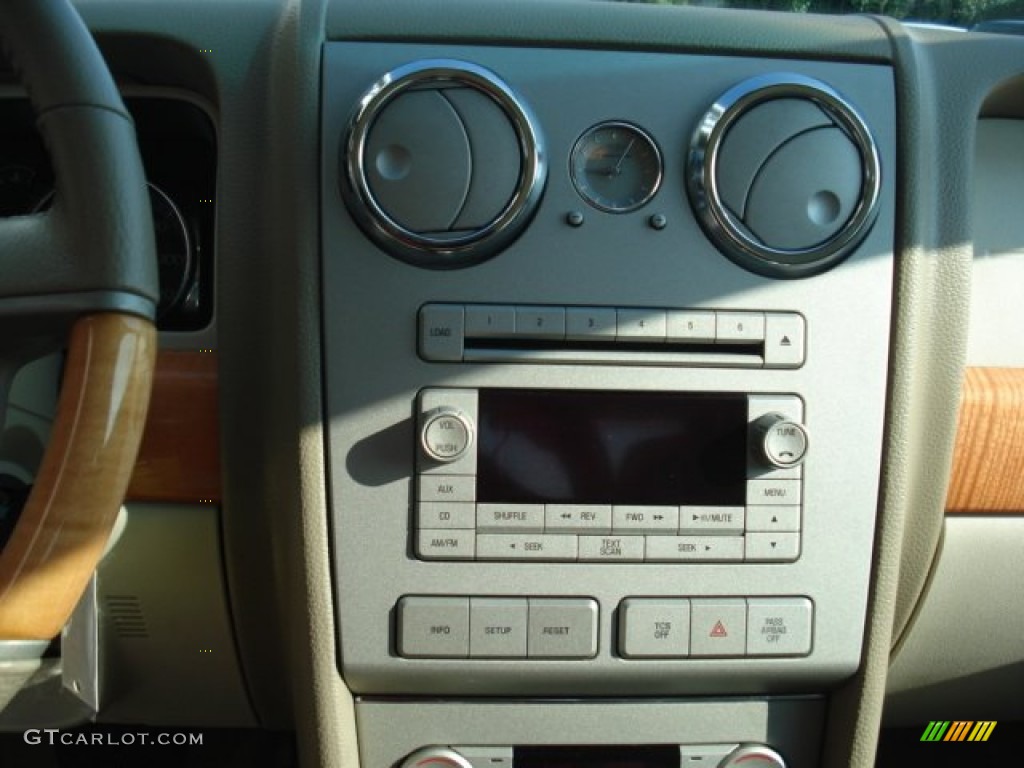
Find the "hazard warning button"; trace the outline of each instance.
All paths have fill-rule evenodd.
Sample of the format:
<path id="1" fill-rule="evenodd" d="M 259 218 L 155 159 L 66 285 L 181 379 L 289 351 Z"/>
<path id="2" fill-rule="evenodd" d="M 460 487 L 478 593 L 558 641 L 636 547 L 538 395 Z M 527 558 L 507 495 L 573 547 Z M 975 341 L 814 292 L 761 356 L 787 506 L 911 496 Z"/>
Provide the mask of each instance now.
<path id="1" fill-rule="evenodd" d="M 719 657 L 742 656 L 746 653 L 746 629 L 747 609 L 746 600 L 739 598 L 706 600 L 697 599 L 691 600 L 691 625 L 690 650 L 691 656 Z"/>

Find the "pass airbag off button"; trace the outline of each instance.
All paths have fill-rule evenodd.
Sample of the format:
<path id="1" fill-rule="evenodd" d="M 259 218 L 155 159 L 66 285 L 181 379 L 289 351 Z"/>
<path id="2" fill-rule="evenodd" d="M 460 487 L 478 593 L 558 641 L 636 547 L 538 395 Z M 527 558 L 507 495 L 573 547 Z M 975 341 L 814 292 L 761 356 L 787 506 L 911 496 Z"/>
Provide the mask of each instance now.
<path id="1" fill-rule="evenodd" d="M 809 599 L 802 597 L 787 598 L 752 598 L 748 600 L 747 656 L 803 656 L 811 652 L 813 608 Z"/>

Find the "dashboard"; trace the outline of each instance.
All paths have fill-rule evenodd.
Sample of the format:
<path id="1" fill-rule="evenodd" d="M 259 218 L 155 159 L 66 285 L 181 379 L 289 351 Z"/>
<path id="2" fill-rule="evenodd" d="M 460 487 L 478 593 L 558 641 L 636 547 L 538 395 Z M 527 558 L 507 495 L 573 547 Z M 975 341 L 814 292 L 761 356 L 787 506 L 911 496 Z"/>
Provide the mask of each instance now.
<path id="1" fill-rule="evenodd" d="M 87 0 L 77 4 L 116 74 L 136 124 L 154 207 L 161 267 L 161 360 L 151 420 L 120 541 L 101 566 L 95 587 L 107 682 L 89 718 L 109 722 L 294 731 L 302 765 L 368 766 L 873 766 L 882 727 L 920 729 L 934 720 L 1022 721 L 1017 547 L 1024 536 L 1021 450 L 1020 201 L 1024 106 L 1024 43 L 1014 36 L 925 28 L 869 16 L 839 18 L 574 0 L 231 2 Z M 7 215 L 44 206 L 53 178 L 24 101 L 11 89 L 0 103 L 0 208 Z M 999 630 L 949 629 L 958 615 Z"/>

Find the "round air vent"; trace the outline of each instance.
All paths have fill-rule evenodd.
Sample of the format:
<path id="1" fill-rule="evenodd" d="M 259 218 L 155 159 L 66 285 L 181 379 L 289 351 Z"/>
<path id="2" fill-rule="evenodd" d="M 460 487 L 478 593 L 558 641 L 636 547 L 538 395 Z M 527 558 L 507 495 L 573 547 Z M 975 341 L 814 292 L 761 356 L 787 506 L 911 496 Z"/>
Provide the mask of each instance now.
<path id="1" fill-rule="evenodd" d="M 546 158 L 537 125 L 526 106 L 498 76 L 479 66 L 455 60 L 425 60 L 403 66 L 385 75 L 365 94 L 351 123 L 342 156 L 342 191 L 351 212 L 365 232 L 391 255 L 421 267 L 452 268 L 475 264 L 496 254 L 521 232 L 539 202 L 546 175 Z"/>
<path id="2" fill-rule="evenodd" d="M 881 172 L 877 150 L 868 128 L 855 110 L 826 84 L 798 75 L 787 74 L 757 77 L 732 88 L 706 113 L 695 133 L 689 153 L 687 184 L 692 204 L 706 233 L 729 258 L 755 273 L 780 278 L 803 277 L 823 272 L 848 256 L 865 237 L 877 214 Z"/>

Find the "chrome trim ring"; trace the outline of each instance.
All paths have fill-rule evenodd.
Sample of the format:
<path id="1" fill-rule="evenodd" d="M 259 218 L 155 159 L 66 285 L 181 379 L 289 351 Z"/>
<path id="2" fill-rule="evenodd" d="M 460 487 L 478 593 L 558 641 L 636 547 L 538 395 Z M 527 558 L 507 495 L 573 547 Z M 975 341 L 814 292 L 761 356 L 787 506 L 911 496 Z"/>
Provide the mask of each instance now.
<path id="1" fill-rule="evenodd" d="M 343 179 L 342 192 L 351 212 L 366 234 L 391 254 L 414 265 L 433 268 L 458 268 L 478 263 L 493 256 L 518 236 L 534 212 L 541 197 L 547 173 L 547 158 L 537 121 L 525 103 L 493 72 L 472 63 L 449 59 L 429 59 L 406 64 L 384 75 L 364 94 L 350 123 L 341 161 Z M 520 155 L 520 175 L 513 195 L 496 217 L 479 229 L 442 236 L 411 231 L 396 221 L 377 202 L 369 185 L 364 158 L 369 133 L 376 119 L 389 103 L 407 90 L 454 86 L 470 87 L 482 93 L 496 103 L 510 121 L 517 137 Z"/>
<path id="2" fill-rule="evenodd" d="M 703 117 L 692 138 L 687 161 L 686 180 L 690 201 L 705 232 L 724 254 L 741 266 L 755 273 L 776 278 L 799 278 L 821 273 L 834 266 L 850 255 L 868 233 L 878 214 L 882 170 L 877 148 L 869 129 L 855 109 L 834 90 L 820 81 L 797 74 L 781 73 L 754 77 L 726 91 Z M 718 154 L 723 140 L 732 126 L 750 110 L 763 103 L 781 98 L 797 98 L 811 101 L 829 116 L 854 144 L 861 158 L 862 186 L 860 199 L 847 221 L 832 237 L 810 248 L 789 250 L 774 248 L 758 241 L 721 201 L 717 178 Z"/>

